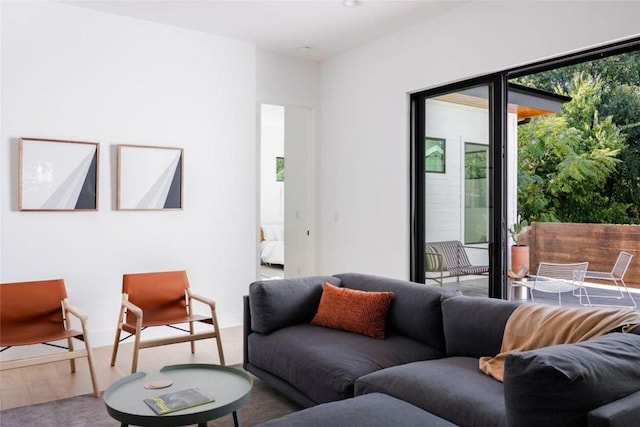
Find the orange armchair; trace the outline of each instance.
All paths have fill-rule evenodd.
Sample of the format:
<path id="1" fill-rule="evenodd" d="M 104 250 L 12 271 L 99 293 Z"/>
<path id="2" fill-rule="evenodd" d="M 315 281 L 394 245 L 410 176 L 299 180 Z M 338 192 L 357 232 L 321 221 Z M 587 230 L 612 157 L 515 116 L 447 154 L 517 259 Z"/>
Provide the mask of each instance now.
<path id="1" fill-rule="evenodd" d="M 7 283 L 0 284 L 0 351 L 4 351 L 14 346 L 44 344 L 67 349 L 68 352 L 21 358 L 0 362 L 0 370 L 10 369 L 65 360 L 70 360 L 71 373 L 76 371 L 75 358 L 87 357 L 94 395 L 99 397 L 99 389 L 94 369 L 93 355 L 89 342 L 86 325 L 87 315 L 68 303 L 65 285 L 63 279 L 39 281 Z M 81 323 L 82 332 L 71 329 L 71 316 L 75 316 Z M 73 344 L 74 338 L 84 342 L 84 349 L 75 350 Z M 52 343 L 59 340 L 67 340 L 67 347 Z"/>
<path id="2" fill-rule="evenodd" d="M 128 274 L 123 275 L 123 290 L 122 301 L 112 353 L 111 366 L 115 366 L 119 344 L 123 340 L 135 336 L 131 373 L 135 373 L 137 369 L 139 349 L 190 341 L 191 345 L 191 352 L 195 353 L 195 341 L 210 338 L 216 339 L 218 352 L 221 366 L 225 364 L 219 329 L 215 309 L 215 302 L 207 298 L 192 293 L 187 276 L 186 271 L 172 271 L 168 272 L 159 272 Z M 163 338 L 158 338 L 141 341 L 141 334 L 144 329 L 157 326 L 167 326 L 189 333 Z M 194 300 L 207 305 L 210 310 L 210 316 L 197 315 L 192 312 L 192 304 Z M 194 322 L 206 323 L 213 326 L 213 331 L 195 332 Z M 120 339 L 122 330 L 130 334 L 126 338 Z M 188 330 L 175 326 L 188 323 Z"/>

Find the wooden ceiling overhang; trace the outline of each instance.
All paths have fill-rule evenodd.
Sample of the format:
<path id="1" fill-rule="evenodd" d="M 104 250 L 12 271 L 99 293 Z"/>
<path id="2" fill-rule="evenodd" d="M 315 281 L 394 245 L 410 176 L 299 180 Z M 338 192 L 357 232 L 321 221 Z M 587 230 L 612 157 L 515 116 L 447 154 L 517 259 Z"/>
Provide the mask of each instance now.
<path id="1" fill-rule="evenodd" d="M 508 112 L 517 114 L 518 121 L 534 117 L 559 113 L 564 103 L 571 101 L 571 97 L 556 94 L 512 83 L 508 83 L 509 93 Z M 487 109 L 488 107 L 488 96 L 486 87 L 482 86 L 439 96 L 435 99 L 451 103 Z"/>

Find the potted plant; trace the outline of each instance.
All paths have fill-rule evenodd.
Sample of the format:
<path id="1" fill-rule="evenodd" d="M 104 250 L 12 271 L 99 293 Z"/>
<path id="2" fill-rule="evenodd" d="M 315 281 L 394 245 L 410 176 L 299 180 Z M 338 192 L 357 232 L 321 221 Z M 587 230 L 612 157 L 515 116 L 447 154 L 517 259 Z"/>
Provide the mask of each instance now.
<path id="1" fill-rule="evenodd" d="M 527 231 L 529 227 L 528 221 L 526 219 L 522 219 L 522 221 L 518 215 L 518 221 L 508 230 L 513 242 L 511 249 L 511 271 L 516 278 L 521 278 L 529 272 L 529 247 L 526 245 L 521 243 L 520 239 Z"/>

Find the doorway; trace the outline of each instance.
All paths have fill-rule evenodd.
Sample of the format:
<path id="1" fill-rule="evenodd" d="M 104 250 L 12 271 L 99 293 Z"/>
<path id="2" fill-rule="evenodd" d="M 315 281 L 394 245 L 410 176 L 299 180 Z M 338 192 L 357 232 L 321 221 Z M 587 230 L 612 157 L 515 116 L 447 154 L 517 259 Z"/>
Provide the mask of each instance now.
<path id="1" fill-rule="evenodd" d="M 311 202 L 311 160 L 310 156 L 313 136 L 313 111 L 309 108 L 267 104 L 260 104 L 260 212 L 259 216 L 260 226 L 259 258 L 260 268 L 260 279 L 289 278 L 309 275 L 311 271 L 311 245 L 310 241 L 312 218 L 310 206 Z"/>
<path id="2" fill-rule="evenodd" d="M 504 287 L 502 273 L 505 261 L 504 249 L 501 244 L 504 207 L 503 189 L 505 169 L 503 155 L 503 135 L 492 130 L 502 128 L 503 109 L 506 99 L 502 77 L 494 75 L 458 83 L 412 95 L 411 196 L 411 279 L 417 282 L 436 283 L 441 276 L 454 276 L 443 281 L 442 286 L 465 287 L 468 294 L 500 297 Z M 488 272 L 488 276 L 450 274 L 443 266 L 446 262 L 435 266 L 425 254 L 449 241 L 455 241 L 464 252 L 456 255 L 456 267 L 470 266 L 467 271 Z"/>
<path id="3" fill-rule="evenodd" d="M 423 189 L 414 195 L 422 200 L 419 205 L 424 206 L 424 213 L 419 216 L 424 222 L 424 229 L 417 240 L 427 249 L 438 246 L 438 242 L 458 241 L 465 252 L 464 256 L 474 266 L 483 266 L 491 275 L 489 246 L 492 241 L 489 221 L 493 205 L 490 200 L 489 181 L 491 171 L 490 152 L 490 129 L 492 116 L 488 101 L 492 85 L 483 83 L 422 97 L 415 101 L 421 106 L 415 110 L 420 116 L 419 135 L 415 141 L 415 152 L 416 168 L 415 182 Z M 445 280 L 445 287 L 452 280 L 456 286 L 469 286 L 474 288 L 474 292 L 485 296 L 489 295 L 489 282 L 486 276 L 469 275 Z M 419 282 L 437 280 L 440 275 L 440 268 L 429 265 L 416 267 L 416 271 L 423 272 Z"/>

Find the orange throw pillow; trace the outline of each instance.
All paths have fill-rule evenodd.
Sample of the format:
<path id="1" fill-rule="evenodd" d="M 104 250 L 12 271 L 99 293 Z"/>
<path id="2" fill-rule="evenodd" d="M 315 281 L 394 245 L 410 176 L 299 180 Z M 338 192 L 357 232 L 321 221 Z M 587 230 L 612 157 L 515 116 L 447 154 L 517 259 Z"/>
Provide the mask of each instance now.
<path id="1" fill-rule="evenodd" d="M 325 282 L 318 310 L 311 323 L 315 325 L 348 331 L 362 334 L 379 339 L 385 339 L 385 325 L 386 315 L 393 296 L 393 292 L 369 292 L 337 287 Z"/>

